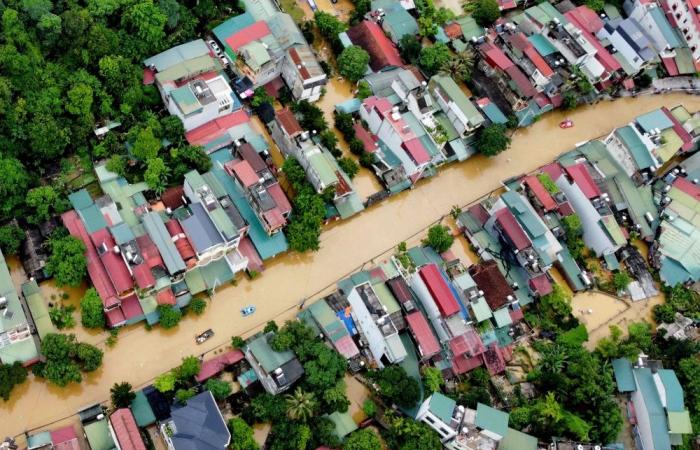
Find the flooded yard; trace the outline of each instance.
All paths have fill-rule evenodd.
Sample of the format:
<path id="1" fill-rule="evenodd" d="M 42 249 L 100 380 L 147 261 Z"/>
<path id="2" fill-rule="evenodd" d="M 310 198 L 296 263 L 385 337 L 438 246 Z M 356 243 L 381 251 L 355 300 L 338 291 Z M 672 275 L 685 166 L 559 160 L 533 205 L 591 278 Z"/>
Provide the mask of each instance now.
<path id="1" fill-rule="evenodd" d="M 107 400 L 110 387 L 116 382 L 129 381 L 136 389 L 148 383 L 161 373 L 177 365 L 183 356 L 203 354 L 227 344 L 233 335 L 248 335 L 272 319 L 283 321 L 294 316 L 303 297 L 315 298 L 318 292 L 330 288 L 339 277 L 357 269 L 364 263 L 394 247 L 398 242 L 409 239 L 450 211 L 453 205 L 465 205 L 498 187 L 502 179 L 533 170 L 579 142 L 596 137 L 628 122 L 636 115 L 660 106 L 672 106 L 682 103 L 691 111 L 700 110 L 700 97 L 677 94 L 618 100 L 566 113 L 577 124 L 573 129 L 562 130 L 557 126 L 563 117 L 563 113 L 553 113 L 544 117 L 530 128 L 516 133 L 510 150 L 494 158 L 475 157 L 465 162 L 446 167 L 437 176 L 419 183 L 416 189 L 404 192 L 352 219 L 335 224 L 321 236 L 321 250 L 311 255 L 286 254 L 266 263 L 268 270 L 253 282 L 242 278 L 236 286 L 229 285 L 219 290 L 203 316 L 185 318 L 175 330 L 165 331 L 157 327 L 149 332 L 141 325 L 120 332 L 118 345 L 105 351 L 104 367 L 81 384 L 64 389 L 48 387 L 46 383 L 31 378 L 14 392 L 11 401 L 0 403 L 0 422 L 4 434 L 15 435 L 72 414 L 85 405 Z M 198 347 L 193 336 L 210 327 L 217 333 L 207 344 Z M 238 309 L 250 303 L 257 305 L 257 313 L 242 319 Z M 648 315 L 648 310 L 640 310 L 639 315 Z"/>

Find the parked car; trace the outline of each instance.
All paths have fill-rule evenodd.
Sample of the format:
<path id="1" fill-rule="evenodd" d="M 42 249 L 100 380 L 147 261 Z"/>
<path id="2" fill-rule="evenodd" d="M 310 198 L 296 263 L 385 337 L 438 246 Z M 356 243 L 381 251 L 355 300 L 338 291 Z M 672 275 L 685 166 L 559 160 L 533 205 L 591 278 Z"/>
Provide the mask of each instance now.
<path id="1" fill-rule="evenodd" d="M 208 340 L 209 339 L 214 336 L 214 333 L 212 329 L 209 329 L 196 336 L 196 342 L 197 344 L 201 344 Z"/>
<path id="2" fill-rule="evenodd" d="M 249 315 L 253 314 L 256 310 L 256 309 L 254 305 L 250 305 L 241 309 L 241 313 L 243 317 L 249 316 Z"/>
<path id="3" fill-rule="evenodd" d="M 221 62 L 223 67 L 227 67 L 228 66 L 230 62 L 226 55 L 222 55 L 220 56 L 220 60 Z"/>
<path id="4" fill-rule="evenodd" d="M 217 55 L 221 54 L 221 50 L 217 43 L 213 40 L 208 41 L 208 43 L 213 50 L 214 50 Z"/>

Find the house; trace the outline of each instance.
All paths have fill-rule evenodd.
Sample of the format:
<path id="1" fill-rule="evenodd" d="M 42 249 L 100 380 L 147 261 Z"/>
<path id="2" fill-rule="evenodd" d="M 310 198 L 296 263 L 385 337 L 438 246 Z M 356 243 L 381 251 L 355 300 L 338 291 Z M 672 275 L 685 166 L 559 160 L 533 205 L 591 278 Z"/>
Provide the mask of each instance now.
<path id="1" fill-rule="evenodd" d="M 318 62 L 310 46 L 303 44 L 298 44 L 289 48 L 286 52 L 282 61 L 281 74 L 282 78 L 290 89 L 293 97 L 297 100 L 306 100 L 311 102 L 315 102 L 320 98 L 323 88 L 327 82 L 327 76 Z"/>
<path id="2" fill-rule="evenodd" d="M 483 71 L 488 77 L 492 77 L 497 85 L 501 88 L 503 94 L 513 110 L 518 111 L 522 110 L 527 107 L 527 100 L 537 95 L 537 90 L 528 77 L 522 71 L 503 51 L 500 47 L 493 42 L 485 42 L 477 47 L 482 57 L 478 64 L 479 69 Z"/>
<path id="3" fill-rule="evenodd" d="M 629 399 L 628 410 L 633 428 L 633 434 L 637 448 L 645 450 L 669 450 L 674 446 L 682 444 L 684 434 L 689 434 L 693 431 L 688 410 L 685 406 L 683 389 L 678 380 L 673 370 L 663 369 L 659 361 L 648 360 L 647 356 L 642 354 L 633 366 L 628 359 L 617 359 L 612 362 L 618 392 L 626 394 Z"/>
<path id="4" fill-rule="evenodd" d="M 406 321 L 417 348 L 420 360 L 424 361 L 428 360 L 440 352 L 440 346 L 432 331 L 430 326 L 425 317 L 421 311 L 414 311 L 406 316 Z"/>
<path id="5" fill-rule="evenodd" d="M 186 132 L 219 118 L 225 116 L 241 108 L 240 102 L 232 91 L 224 74 L 220 61 L 201 38 L 167 50 L 144 61 L 146 84 L 155 83 L 170 114 L 180 117 Z"/>
<path id="6" fill-rule="evenodd" d="M 170 450 L 225 450 L 231 442 L 231 434 L 211 392 L 205 391 L 187 400 L 186 406 L 174 409 L 171 414 L 171 420 L 161 425 L 162 434 Z"/>
<path id="7" fill-rule="evenodd" d="M 113 434 L 111 430 L 109 422 L 101 405 L 97 404 L 82 410 L 78 413 L 85 436 L 89 445 L 92 450 L 114 450 L 118 448 Z"/>
<path id="8" fill-rule="evenodd" d="M 341 218 L 345 219 L 365 209 L 362 202 L 355 190 L 349 177 L 345 174 L 329 151 L 311 138 L 309 131 L 303 131 L 291 110 L 285 108 L 276 112 L 276 119 L 268 124 L 273 138 L 285 155 L 294 157 L 306 172 L 308 180 L 319 194 L 332 188 L 334 194 L 332 200 Z"/>
<path id="9" fill-rule="evenodd" d="M 657 58 L 657 52 L 652 43 L 638 21 L 630 17 L 627 19 L 607 22 L 597 35 L 599 39 L 608 41 L 617 52 L 617 58 L 622 58 L 626 63 L 633 71 L 638 72 L 650 66 Z"/>
<path id="10" fill-rule="evenodd" d="M 650 39 L 656 51 L 662 59 L 667 58 L 673 58 L 675 49 L 686 46 L 682 39 L 681 34 L 671 26 L 661 6 L 655 2 L 643 2 L 639 0 L 626 0 L 623 5 L 626 14 L 637 21 L 641 28 Z"/>
<path id="11" fill-rule="evenodd" d="M 682 37 L 692 53 L 693 60 L 696 65 L 700 58 L 700 18 L 698 15 L 698 3 L 694 0 L 668 0 L 662 3 L 665 5 L 665 12 L 668 17 L 673 17 L 673 24 L 681 33 Z"/>
<path id="12" fill-rule="evenodd" d="M 51 442 L 55 450 L 80 450 L 78 439 L 74 426 L 69 425 L 59 429 L 51 431 Z"/>
<path id="13" fill-rule="evenodd" d="M 439 74 L 432 77 L 428 84 L 428 90 L 436 101 L 442 112 L 447 118 L 447 122 L 454 128 L 460 137 L 464 137 L 472 133 L 477 129 L 484 124 L 485 120 L 483 116 L 449 75 Z M 438 123 L 443 123 L 437 116 Z"/>
<path id="14" fill-rule="evenodd" d="M 220 374 L 225 369 L 243 360 L 245 356 L 240 350 L 231 350 L 204 361 L 203 361 L 199 372 L 195 377 L 198 383 L 203 383 L 209 379 Z"/>
<path id="15" fill-rule="evenodd" d="M 515 293 L 510 285 L 499 269 L 497 263 L 493 260 L 488 260 L 478 264 L 474 265 L 469 268 L 469 273 L 478 286 L 480 290 L 484 292 L 483 296 L 492 311 L 495 311 L 516 301 Z"/>
<path id="16" fill-rule="evenodd" d="M 274 351 L 271 347 L 269 341 L 273 334 L 269 333 L 256 336 L 247 342 L 243 350 L 245 354 L 246 359 L 256 374 L 266 391 L 272 394 L 277 394 L 286 390 L 293 384 L 300 379 L 304 372 L 302 365 L 291 350 L 280 352 Z"/>
<path id="17" fill-rule="evenodd" d="M 313 327 L 319 329 L 337 351 L 348 360 L 360 357 L 360 352 L 352 337 L 348 331 L 345 325 L 329 306 L 326 300 L 322 299 L 315 302 L 303 312 L 299 314 L 300 318 Z"/>
<path id="18" fill-rule="evenodd" d="M 559 92 L 557 88 L 561 81 L 550 84 L 555 76 L 554 70 L 528 39 L 524 33 L 520 32 L 504 32 L 501 36 L 504 43 L 503 48 L 512 61 L 514 61 L 527 76 L 539 93 L 546 90 L 547 96 L 552 96 Z"/>
<path id="19" fill-rule="evenodd" d="M 140 432 L 133 415 L 130 409 L 126 408 L 120 408 L 113 412 L 109 417 L 109 424 L 110 430 L 115 438 L 117 446 L 120 450 L 145 450 L 146 447 L 141 437 Z"/>
<path id="20" fill-rule="evenodd" d="M 387 99 L 373 96 L 364 100 L 360 109 L 360 117 L 368 123 L 369 131 L 378 137 L 378 138 L 400 162 L 404 169 L 406 176 L 414 183 L 423 176 L 427 175 L 426 171 L 433 163 L 433 157 L 428 150 L 429 142 L 433 142 L 428 135 L 420 137 L 415 133 L 406 119 L 405 115 L 400 112 L 398 106 L 393 106 Z"/>
<path id="21" fill-rule="evenodd" d="M 11 364 L 18 362 L 26 366 L 38 361 L 40 357 L 37 342 L 33 337 L 30 325 L 10 274 L 7 263 L 0 250 L 0 361 L 4 364 Z"/>
<path id="22" fill-rule="evenodd" d="M 377 72 L 389 66 L 402 66 L 403 64 L 397 48 L 385 34 L 381 27 L 374 21 L 364 20 L 352 27 L 347 31 L 347 35 L 353 44 L 361 47 L 367 51 L 370 56 L 370 66 L 373 71 Z"/>
<path id="23" fill-rule="evenodd" d="M 605 68 L 596 57 L 598 50 L 594 44 L 587 38 L 582 29 L 573 23 L 567 21 L 564 23 L 561 21 L 548 29 L 544 35 L 550 43 L 564 58 L 569 65 L 579 67 L 587 79 L 593 84 L 600 80 L 605 75 Z"/>
<path id="24" fill-rule="evenodd" d="M 416 416 L 416 420 L 423 422 L 437 432 L 440 437 L 441 442 L 445 443 L 455 437 L 458 432 L 459 421 L 461 421 L 464 408 L 458 410 L 456 401 L 439 392 L 435 392 L 429 397 L 423 401 Z M 452 422 L 458 422 L 456 425 Z"/>
<path id="25" fill-rule="evenodd" d="M 408 11 L 398 3 L 393 3 L 386 6 L 381 13 L 381 27 L 390 39 L 398 46 L 403 36 L 408 35 L 414 36 L 418 34 L 418 23 Z"/>

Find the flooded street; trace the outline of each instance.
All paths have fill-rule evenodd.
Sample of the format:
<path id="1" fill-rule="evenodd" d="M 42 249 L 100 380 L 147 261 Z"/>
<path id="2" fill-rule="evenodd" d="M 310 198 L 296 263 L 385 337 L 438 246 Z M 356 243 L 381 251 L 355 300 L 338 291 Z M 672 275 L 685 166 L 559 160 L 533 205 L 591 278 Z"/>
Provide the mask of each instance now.
<path id="1" fill-rule="evenodd" d="M 678 94 L 618 100 L 566 113 L 577 124 L 573 129 L 561 130 L 558 125 L 565 114 L 557 112 L 544 117 L 530 128 L 516 133 L 510 150 L 492 159 L 477 156 L 464 162 L 447 167 L 437 176 L 419 183 L 415 189 L 404 192 L 348 220 L 335 224 L 321 235 L 321 248 L 317 253 L 306 255 L 288 254 L 266 263 L 268 269 L 255 281 L 240 278 L 237 286 L 228 286 L 218 291 L 204 315 L 186 317 L 175 330 L 165 331 L 157 327 L 148 332 L 142 325 L 120 332 L 118 345 L 105 351 L 104 367 L 80 385 L 74 385 L 66 389 L 50 388 L 43 381 L 29 380 L 15 391 L 10 402 L 0 404 L 0 422 L 3 434 L 14 435 L 74 414 L 82 407 L 108 398 L 109 389 L 115 382 L 128 381 L 136 388 L 148 383 L 159 374 L 179 364 L 182 357 L 192 354 L 198 355 L 227 343 L 232 335 L 248 335 L 272 319 L 282 320 L 293 317 L 302 298 L 316 298 L 317 293 L 333 285 L 338 278 L 358 269 L 364 262 L 372 259 L 404 240 L 408 240 L 441 217 L 448 214 L 453 205 L 465 205 L 498 187 L 502 179 L 533 170 L 582 141 L 596 137 L 628 122 L 637 115 L 661 106 L 673 106 L 683 102 L 690 111 L 700 110 L 700 98 Z M 197 346 L 193 336 L 210 327 L 217 333 L 205 346 Z M 240 316 L 239 309 L 246 304 L 255 304 L 258 312 L 246 318 Z"/>

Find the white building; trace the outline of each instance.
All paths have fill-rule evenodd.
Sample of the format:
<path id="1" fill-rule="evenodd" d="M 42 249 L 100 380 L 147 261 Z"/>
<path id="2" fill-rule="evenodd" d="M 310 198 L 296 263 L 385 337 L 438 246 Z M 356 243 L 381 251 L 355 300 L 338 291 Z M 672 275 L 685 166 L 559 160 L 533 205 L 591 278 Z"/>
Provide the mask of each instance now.
<path id="1" fill-rule="evenodd" d="M 183 123 L 186 132 L 225 115 L 232 113 L 236 105 L 233 92 L 228 83 L 223 76 L 219 75 L 211 79 L 195 79 L 180 87 L 172 89 L 165 89 L 161 91 L 165 103 L 170 114 L 178 116 Z"/>
<path id="2" fill-rule="evenodd" d="M 697 63 L 700 59 L 700 3 L 694 0 L 667 0 L 668 7 L 673 15 L 677 24 L 677 29 L 680 31 L 683 38 L 692 52 L 694 61 Z"/>
<path id="3" fill-rule="evenodd" d="M 293 97 L 297 100 L 307 100 L 311 102 L 315 102 L 320 98 L 322 90 L 327 82 L 327 76 L 316 59 L 311 49 L 308 45 L 295 45 L 287 50 L 282 61 L 281 70 L 282 77 L 287 85 L 290 89 Z"/>

